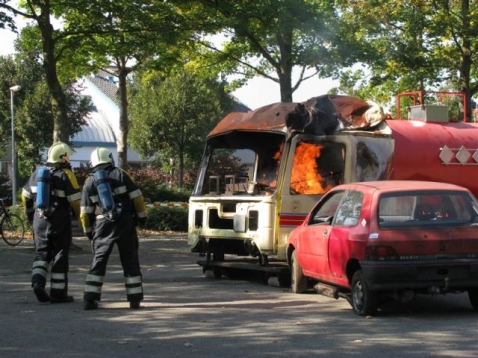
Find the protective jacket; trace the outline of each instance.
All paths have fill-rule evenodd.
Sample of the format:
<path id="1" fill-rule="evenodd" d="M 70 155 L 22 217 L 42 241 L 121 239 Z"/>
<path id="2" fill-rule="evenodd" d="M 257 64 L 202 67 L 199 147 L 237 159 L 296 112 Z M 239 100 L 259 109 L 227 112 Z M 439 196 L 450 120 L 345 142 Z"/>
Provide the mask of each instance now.
<path id="1" fill-rule="evenodd" d="M 37 191 L 38 176 L 39 168 L 32 174 L 22 190 L 22 199 L 27 217 L 33 226 L 35 243 L 35 256 L 32 269 L 32 285 L 38 283 L 44 287 L 47 280 L 48 269 L 51 262 L 51 276 L 50 295 L 52 299 L 66 297 L 68 289 L 69 251 L 72 240 L 71 224 L 73 211 L 75 217 L 79 218 L 80 208 L 81 191 L 74 173 L 70 169 L 69 164 L 47 163 L 46 165 L 50 171 L 50 209 L 47 217 L 35 207 Z"/>
<path id="2" fill-rule="evenodd" d="M 127 298 L 129 302 L 143 300 L 142 279 L 138 256 L 138 239 L 136 231 L 137 222 L 143 222 L 146 218 L 146 208 L 142 194 L 140 190 L 127 173 L 111 164 L 102 164 L 95 167 L 92 174 L 101 169 L 105 170 L 108 174 L 109 182 L 113 192 L 113 196 L 117 207 L 121 207 L 120 217 L 113 221 L 106 215 L 102 214 L 97 184 L 92 175 L 87 178 L 84 185 L 82 194 L 80 219 L 86 236 L 92 240 L 93 262 L 87 277 L 84 295 L 84 300 L 97 301 L 101 300 L 101 293 L 108 260 L 115 244 L 117 244 L 123 268 Z"/>

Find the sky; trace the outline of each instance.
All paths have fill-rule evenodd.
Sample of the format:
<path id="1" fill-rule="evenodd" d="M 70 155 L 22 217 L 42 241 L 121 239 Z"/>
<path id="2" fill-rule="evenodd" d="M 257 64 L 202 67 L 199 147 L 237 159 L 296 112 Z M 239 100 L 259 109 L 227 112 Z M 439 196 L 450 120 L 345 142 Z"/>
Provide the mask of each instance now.
<path id="1" fill-rule="evenodd" d="M 280 101 L 280 89 L 278 84 L 268 79 L 257 76 L 249 81 L 241 88 L 233 92 L 233 95 L 241 102 L 253 110 L 266 105 Z M 300 87 L 293 93 L 293 102 L 302 102 L 314 97 L 326 94 L 332 88 L 338 86 L 338 82 L 330 79 L 319 79 L 315 76 L 302 83 Z M 6 55 L 14 53 L 13 43 L 17 35 L 8 30 L 0 29 L 0 55 Z M 293 77 L 293 84 L 295 83 Z"/>

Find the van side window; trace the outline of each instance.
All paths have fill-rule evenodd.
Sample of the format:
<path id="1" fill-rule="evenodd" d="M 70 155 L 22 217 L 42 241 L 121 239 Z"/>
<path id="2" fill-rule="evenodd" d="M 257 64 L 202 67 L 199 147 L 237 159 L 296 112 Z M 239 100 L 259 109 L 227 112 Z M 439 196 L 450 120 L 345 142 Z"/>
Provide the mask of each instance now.
<path id="1" fill-rule="evenodd" d="M 291 173 L 290 184 L 290 193 L 301 195 L 319 195 L 327 192 L 334 187 L 343 183 L 345 149 L 342 144 L 324 142 L 318 143 L 304 141 L 300 141 L 297 145 L 294 155 Z"/>

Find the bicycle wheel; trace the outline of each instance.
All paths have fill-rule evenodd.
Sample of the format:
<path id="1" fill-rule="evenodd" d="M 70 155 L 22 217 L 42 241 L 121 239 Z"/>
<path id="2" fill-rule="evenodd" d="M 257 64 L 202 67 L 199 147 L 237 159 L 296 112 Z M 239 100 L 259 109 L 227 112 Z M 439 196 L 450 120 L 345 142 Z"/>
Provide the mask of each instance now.
<path id="1" fill-rule="evenodd" d="M 12 246 L 16 246 L 21 243 L 24 238 L 24 224 L 21 218 L 17 214 L 9 213 L 5 213 L 5 214 L 0 224 L 1 231 L 1 235 L 3 239 L 8 245 Z"/>

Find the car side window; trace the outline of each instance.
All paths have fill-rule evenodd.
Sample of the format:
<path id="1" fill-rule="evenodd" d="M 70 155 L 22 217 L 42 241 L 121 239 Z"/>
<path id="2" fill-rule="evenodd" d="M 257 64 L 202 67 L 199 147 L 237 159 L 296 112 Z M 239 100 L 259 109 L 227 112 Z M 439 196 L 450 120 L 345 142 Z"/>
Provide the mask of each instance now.
<path id="1" fill-rule="evenodd" d="M 310 219 L 309 225 L 322 224 L 326 223 L 329 224 L 331 223 L 334 216 L 345 192 L 343 190 L 338 192 L 332 193 L 327 196 L 325 196 L 313 210 L 311 214 Z"/>
<path id="2" fill-rule="evenodd" d="M 344 196 L 336 214 L 334 226 L 354 226 L 358 224 L 362 209 L 363 195 L 361 192 L 355 191 L 347 191 Z"/>

